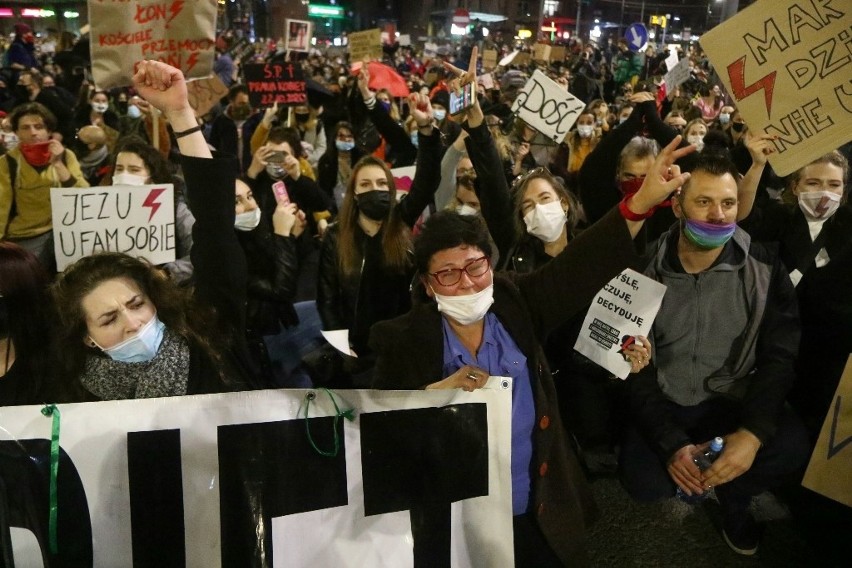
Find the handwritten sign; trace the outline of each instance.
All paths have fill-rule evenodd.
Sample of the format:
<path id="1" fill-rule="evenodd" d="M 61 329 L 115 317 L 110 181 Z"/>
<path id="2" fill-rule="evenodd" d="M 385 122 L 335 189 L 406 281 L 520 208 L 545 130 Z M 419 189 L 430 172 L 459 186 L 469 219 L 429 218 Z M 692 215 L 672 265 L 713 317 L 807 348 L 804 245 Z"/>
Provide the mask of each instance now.
<path id="1" fill-rule="evenodd" d="M 286 35 L 285 43 L 289 51 L 307 52 L 311 48 L 312 28 L 312 23 L 309 21 L 287 19 L 285 27 Z"/>
<path id="2" fill-rule="evenodd" d="M 852 57 L 848 51 L 849 31 L 852 26 L 852 4 L 845 2 L 790 0 L 760 0 L 702 36 L 701 44 L 751 129 L 760 129 L 778 137 L 774 142 L 777 152 L 769 157 L 776 174 L 786 175 L 852 139 Z"/>
<path id="3" fill-rule="evenodd" d="M 293 106 L 307 103 L 306 85 L 301 67 L 297 64 L 289 63 L 277 63 L 275 64 L 251 64 L 243 67 L 246 84 L 249 91 L 249 98 L 252 105 L 258 107 L 268 107 L 274 104 Z"/>
<path id="4" fill-rule="evenodd" d="M 477 83 L 482 84 L 485 89 L 494 89 L 495 85 L 493 76 L 490 72 L 485 74 L 481 75 L 477 78 Z"/>
<path id="5" fill-rule="evenodd" d="M 584 102 L 580 100 L 543 74 L 540 70 L 536 70 L 520 92 L 512 106 L 512 111 L 528 124 L 553 140 L 559 142 L 563 140 L 585 106 Z"/>
<path id="6" fill-rule="evenodd" d="M 852 356 L 849 357 L 821 431 L 802 483 L 806 487 L 848 506 L 852 507 L 852 478 L 849 474 L 852 469 Z"/>
<path id="7" fill-rule="evenodd" d="M 349 34 L 349 40 L 350 62 L 378 59 L 382 59 L 381 29 L 375 29 L 357 32 L 353 32 Z"/>
<path id="8" fill-rule="evenodd" d="M 213 108 L 221 99 L 227 95 L 228 89 L 218 76 L 214 75 L 205 79 L 193 80 L 187 83 L 188 100 L 190 105 L 194 111 L 196 116 L 203 116 Z"/>
<path id="9" fill-rule="evenodd" d="M 604 286 L 594 299 L 585 319 L 574 349 L 622 379 L 626 379 L 632 366 L 622 356 L 622 346 L 626 339 L 640 335 L 648 336 L 655 317 L 660 308 L 666 290 L 666 286 L 628 268 Z"/>
<path id="10" fill-rule="evenodd" d="M 667 91 L 670 91 L 688 80 L 690 76 L 689 61 L 687 57 L 677 62 L 672 69 L 668 71 L 664 77 L 664 79 Z"/>
<path id="11" fill-rule="evenodd" d="M 91 28 L 91 50 L 92 70 L 96 85 L 100 88 L 106 89 L 130 85 L 135 63 L 141 60 L 150 59 L 162 61 L 182 70 L 187 78 L 205 77 L 211 73 L 214 56 L 217 0 L 199 0 L 192 2 L 165 0 L 89 0 L 88 5 Z"/>
<path id="12" fill-rule="evenodd" d="M 121 252 L 136 257 L 143 257 L 155 265 L 175 261 L 176 236 L 174 213 L 174 193 L 172 183 L 160 185 L 95 187 L 87 188 L 51 188 L 51 203 L 57 267 L 60 272 L 78 259 L 100 252 Z"/>

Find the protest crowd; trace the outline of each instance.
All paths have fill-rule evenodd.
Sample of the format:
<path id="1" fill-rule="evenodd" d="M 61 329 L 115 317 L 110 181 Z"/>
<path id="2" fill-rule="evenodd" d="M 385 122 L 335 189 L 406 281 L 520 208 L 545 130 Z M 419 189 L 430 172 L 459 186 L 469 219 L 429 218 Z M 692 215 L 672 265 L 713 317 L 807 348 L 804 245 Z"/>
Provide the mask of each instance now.
<path id="1" fill-rule="evenodd" d="M 23 22 L 5 47 L 0 88 L 0 406 L 102 401 L 281 388 L 378 389 L 478 389 L 492 376 L 512 376 L 511 479 L 516 566 L 584 565 L 586 528 L 597 518 L 587 476 L 617 476 L 632 499 L 649 501 L 713 493 L 723 512 L 722 539 L 739 555 L 756 553 L 763 529 L 749 510 L 753 498 L 768 493 L 811 523 L 848 524 L 851 510 L 799 487 L 852 347 L 852 220 L 849 193 L 849 143 L 782 177 L 769 164 L 776 136 L 750 128 L 698 43 L 633 53 L 624 39 L 567 42 L 560 59 L 538 60 L 532 47 L 473 36 L 442 46 L 385 44 L 377 61 L 352 61 L 345 46 L 289 51 L 283 41 L 246 39 L 225 29 L 216 38 L 213 71 L 222 98 L 200 112 L 188 103 L 193 83 L 164 61 L 137 62 L 130 85 L 103 90 L 93 80 L 88 38 L 63 32 L 50 53 Z M 50 189 L 174 184 L 174 260 L 157 265 L 112 249 L 58 267 Z M 626 381 L 573 349 L 596 293 L 628 267 L 668 287 L 650 333 L 624 339 L 623 357 L 631 369 Z M 523 120 L 512 107 L 536 73 L 580 101 L 577 121 L 558 139 Z M 304 102 L 257 104 L 244 70 L 257 65 L 299 66 L 306 85 Z M 692 460 L 716 435 L 725 437 L 725 450 L 705 472 Z M 687 60 L 688 77 L 678 85 L 666 85 L 667 62 Z M 344 331 L 349 354 L 325 341 L 320 331 Z"/>

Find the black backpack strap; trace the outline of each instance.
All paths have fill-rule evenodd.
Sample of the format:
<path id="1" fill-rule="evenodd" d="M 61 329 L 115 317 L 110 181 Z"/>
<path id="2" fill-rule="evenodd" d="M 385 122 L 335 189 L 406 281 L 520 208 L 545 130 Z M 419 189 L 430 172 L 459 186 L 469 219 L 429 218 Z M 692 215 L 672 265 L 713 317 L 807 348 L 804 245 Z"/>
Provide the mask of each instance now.
<path id="1" fill-rule="evenodd" d="M 10 186 L 12 194 L 12 200 L 8 220 L 11 221 L 16 215 L 15 192 L 16 194 L 16 180 L 18 165 L 17 160 L 10 157 L 8 153 L 4 155 L 7 162 L 9 172 Z"/>

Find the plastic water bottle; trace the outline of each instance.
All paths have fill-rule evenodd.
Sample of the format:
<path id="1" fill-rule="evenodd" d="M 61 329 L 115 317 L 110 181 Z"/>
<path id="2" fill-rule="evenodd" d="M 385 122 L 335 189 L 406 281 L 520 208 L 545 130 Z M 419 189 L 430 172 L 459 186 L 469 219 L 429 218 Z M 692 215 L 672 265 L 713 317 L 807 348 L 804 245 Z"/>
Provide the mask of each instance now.
<path id="1" fill-rule="evenodd" d="M 711 441 L 707 450 L 696 453 L 693 457 L 693 461 L 702 472 L 708 469 L 721 453 L 724 447 L 724 439 L 721 437 L 716 437 Z M 678 485 L 676 496 L 683 501 L 692 504 L 698 503 L 706 499 L 711 494 L 712 490 L 706 490 L 700 494 L 687 495 Z"/>

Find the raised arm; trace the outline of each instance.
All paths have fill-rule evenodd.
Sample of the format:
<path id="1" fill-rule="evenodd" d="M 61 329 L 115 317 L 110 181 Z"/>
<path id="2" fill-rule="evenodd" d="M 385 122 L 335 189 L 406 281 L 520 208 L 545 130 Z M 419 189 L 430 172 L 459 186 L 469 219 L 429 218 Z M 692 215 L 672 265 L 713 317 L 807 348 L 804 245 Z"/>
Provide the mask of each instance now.
<path id="1" fill-rule="evenodd" d="M 752 164 L 746 173 L 738 183 L 738 206 L 737 221 L 741 221 L 749 216 L 752 210 L 762 175 L 769 157 L 776 149 L 772 141 L 778 137 L 769 135 L 762 131 L 746 132 L 748 140 L 746 146 L 752 159 Z"/>
<path id="2" fill-rule="evenodd" d="M 440 166 L 441 150 L 440 133 L 433 126 L 433 113 L 428 97 L 420 94 L 413 94 L 408 98 L 412 114 L 418 126 L 420 140 L 418 150 L 415 176 L 408 195 L 402 199 L 395 209 L 408 226 L 412 227 L 424 209 L 432 200 L 440 182 Z"/>

